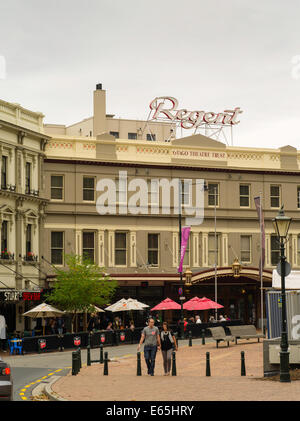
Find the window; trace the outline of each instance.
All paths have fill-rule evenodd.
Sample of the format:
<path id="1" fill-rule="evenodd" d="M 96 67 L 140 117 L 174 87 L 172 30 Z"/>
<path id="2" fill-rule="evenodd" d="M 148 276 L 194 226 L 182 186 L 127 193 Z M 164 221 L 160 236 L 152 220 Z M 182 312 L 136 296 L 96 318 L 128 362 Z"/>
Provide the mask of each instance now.
<path id="1" fill-rule="evenodd" d="M 214 233 L 210 233 L 208 236 L 208 262 L 209 266 L 215 266 L 215 260 L 218 266 L 219 260 L 219 234 L 216 235 L 216 239 L 215 240 L 215 235 Z"/>
<path id="2" fill-rule="evenodd" d="M 29 254 L 32 250 L 32 225 L 30 224 L 27 225 L 26 234 L 26 256 L 28 256 L 28 252 Z"/>
<path id="3" fill-rule="evenodd" d="M 27 162 L 26 161 L 25 178 L 25 192 L 28 194 L 30 194 L 31 188 L 31 163 Z"/>
<path id="4" fill-rule="evenodd" d="M 246 263 L 250 263 L 251 261 L 251 236 L 247 235 L 243 235 L 240 238 L 241 245 L 240 243 L 241 250 L 241 262 Z"/>
<path id="5" fill-rule="evenodd" d="M 278 263 L 280 259 L 280 247 L 276 234 L 272 234 L 271 237 L 271 264 L 272 266 L 276 266 Z"/>
<path id="6" fill-rule="evenodd" d="M 159 262 L 159 234 L 148 234 L 148 263 L 149 265 L 158 266 Z"/>
<path id="7" fill-rule="evenodd" d="M 53 264 L 62 265 L 63 263 L 63 253 L 64 249 L 63 242 L 63 232 L 51 232 L 51 263 Z"/>
<path id="8" fill-rule="evenodd" d="M 8 238 L 7 233 L 8 233 L 7 229 L 8 225 L 7 221 L 3 221 L 2 223 L 1 230 L 1 251 L 8 251 Z"/>
<path id="9" fill-rule="evenodd" d="M 182 180 L 181 183 L 181 189 L 182 201 L 182 205 L 186 205 L 186 206 L 190 205 L 190 194 L 191 188 L 192 186 L 191 181 L 185 180 L 187 181 Z"/>
<path id="10" fill-rule="evenodd" d="M 83 177 L 83 200 L 88 201 L 94 201 L 94 196 L 95 182 L 95 178 L 93 177 Z"/>
<path id="11" fill-rule="evenodd" d="M 280 206 L 280 186 L 276 185 L 271 185 L 270 188 L 270 206 L 274 208 L 279 208 Z"/>
<path id="12" fill-rule="evenodd" d="M 111 131 L 110 130 L 110 135 L 114 136 L 115 138 L 119 138 L 119 132 Z"/>
<path id="13" fill-rule="evenodd" d="M 131 139 L 136 140 L 137 138 L 137 133 L 128 133 L 128 139 Z"/>
<path id="14" fill-rule="evenodd" d="M 297 189 L 297 207 L 300 208 L 300 186 L 298 186 Z"/>
<path id="15" fill-rule="evenodd" d="M 127 262 L 127 237 L 126 233 L 115 233 L 115 265 L 119 265 L 126 266 Z"/>
<path id="16" fill-rule="evenodd" d="M 6 156 L 2 156 L 2 160 L 1 177 L 1 187 L 2 189 L 6 189 L 7 187 L 7 158 Z"/>
<path id="17" fill-rule="evenodd" d="M 94 236 L 95 238 L 94 232 L 83 232 L 83 256 L 87 258 L 93 262 L 94 262 L 95 257 L 94 256 L 94 248 L 95 250 L 94 243 Z"/>
<path id="18" fill-rule="evenodd" d="M 156 135 L 154 134 L 147 134 L 147 137 L 146 137 L 148 141 L 155 141 L 156 139 Z"/>
<path id="19" fill-rule="evenodd" d="M 209 183 L 208 186 L 208 206 L 218 206 L 219 204 L 219 185 L 217 184 Z"/>
<path id="20" fill-rule="evenodd" d="M 300 235 L 298 235 L 297 240 L 297 266 L 300 266 Z"/>
<path id="21" fill-rule="evenodd" d="M 154 205 L 159 205 L 159 183 L 157 180 L 153 180 L 153 182 L 150 181 L 152 180 L 147 180 L 148 190 L 148 203 Z"/>
<path id="22" fill-rule="evenodd" d="M 51 199 L 60 200 L 64 199 L 63 198 L 63 176 L 61 175 L 52 175 L 51 178 Z"/>
<path id="23" fill-rule="evenodd" d="M 250 186 L 248 185 L 240 185 L 240 207 L 249 207 L 250 205 Z"/>

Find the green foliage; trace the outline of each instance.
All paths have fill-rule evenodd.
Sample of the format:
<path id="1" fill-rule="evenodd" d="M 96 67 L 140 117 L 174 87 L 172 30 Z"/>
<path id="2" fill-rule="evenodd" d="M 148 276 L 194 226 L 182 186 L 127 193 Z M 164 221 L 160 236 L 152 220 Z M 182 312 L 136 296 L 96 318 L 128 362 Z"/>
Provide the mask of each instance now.
<path id="1" fill-rule="evenodd" d="M 117 287 L 117 281 L 112 279 L 105 274 L 105 269 L 98 266 L 94 263 L 90 261 L 87 257 L 71 254 L 65 256 L 66 265 L 68 266 L 68 270 L 56 268 L 56 279 L 53 290 L 47 297 L 47 301 L 57 305 L 62 309 L 71 312 L 80 312 L 91 311 L 93 304 L 100 306 L 106 305 L 109 301 L 114 292 Z"/>

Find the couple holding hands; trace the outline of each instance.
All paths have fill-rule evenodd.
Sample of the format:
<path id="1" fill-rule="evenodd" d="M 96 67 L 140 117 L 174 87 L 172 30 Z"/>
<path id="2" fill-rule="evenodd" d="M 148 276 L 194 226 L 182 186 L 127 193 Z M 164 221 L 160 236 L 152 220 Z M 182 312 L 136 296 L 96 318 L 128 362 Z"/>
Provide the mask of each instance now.
<path id="1" fill-rule="evenodd" d="M 163 322 L 163 329 L 160 333 L 158 328 L 154 324 L 154 319 L 149 319 L 148 326 L 143 329 L 141 336 L 140 342 L 138 346 L 138 352 L 142 344 L 144 341 L 144 357 L 147 365 L 148 371 L 148 375 L 154 376 L 155 359 L 157 351 L 161 349 L 163 358 L 164 370 L 164 375 L 170 375 L 171 365 L 171 358 L 173 349 L 177 351 L 178 349 L 175 336 L 174 336 L 173 332 L 169 330 L 167 322 Z"/>

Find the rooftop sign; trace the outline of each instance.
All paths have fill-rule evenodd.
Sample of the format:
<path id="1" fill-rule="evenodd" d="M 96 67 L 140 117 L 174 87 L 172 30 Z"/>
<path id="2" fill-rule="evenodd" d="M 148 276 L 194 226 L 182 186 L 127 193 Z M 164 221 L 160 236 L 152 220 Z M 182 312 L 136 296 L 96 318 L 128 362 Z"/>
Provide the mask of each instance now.
<path id="1" fill-rule="evenodd" d="M 178 109 L 178 100 L 173 97 L 164 96 L 160 97 L 156 97 L 150 104 L 151 113 L 153 112 L 149 119 L 152 120 L 165 119 L 170 120 L 175 123 L 180 123 L 181 127 L 185 129 L 189 129 L 196 128 L 202 125 L 210 124 L 221 126 L 235 125 L 239 123 L 238 116 L 242 112 L 238 106 L 232 110 L 226 110 L 221 113 L 198 111 L 189 111 L 186 109 Z"/>

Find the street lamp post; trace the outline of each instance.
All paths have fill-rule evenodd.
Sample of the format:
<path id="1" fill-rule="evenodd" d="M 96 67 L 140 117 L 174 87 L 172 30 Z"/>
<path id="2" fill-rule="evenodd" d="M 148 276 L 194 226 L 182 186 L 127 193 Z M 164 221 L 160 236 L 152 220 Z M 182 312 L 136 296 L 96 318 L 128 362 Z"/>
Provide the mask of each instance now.
<path id="1" fill-rule="evenodd" d="M 181 251 L 182 233 L 182 183 L 180 179 L 179 186 L 179 262 L 180 260 Z M 183 309 L 183 299 L 180 299 L 181 303 L 180 324 L 180 335 L 181 339 L 184 339 L 184 330 Z M 184 296 L 184 290 L 183 277 L 182 270 L 181 268 L 180 275 L 180 285 L 182 289 L 182 294 L 181 298 L 185 297 Z"/>
<path id="2" fill-rule="evenodd" d="M 287 334 L 287 320 L 286 303 L 285 280 L 286 259 L 285 254 L 285 242 L 287 241 L 287 237 L 290 224 L 292 219 L 284 215 L 283 205 L 278 214 L 272 221 L 274 225 L 277 236 L 280 242 L 280 253 L 281 275 L 281 285 L 282 307 L 282 322 L 281 341 L 280 348 L 281 346 L 280 357 L 280 382 L 290 382 L 289 363 L 288 341 Z"/>

